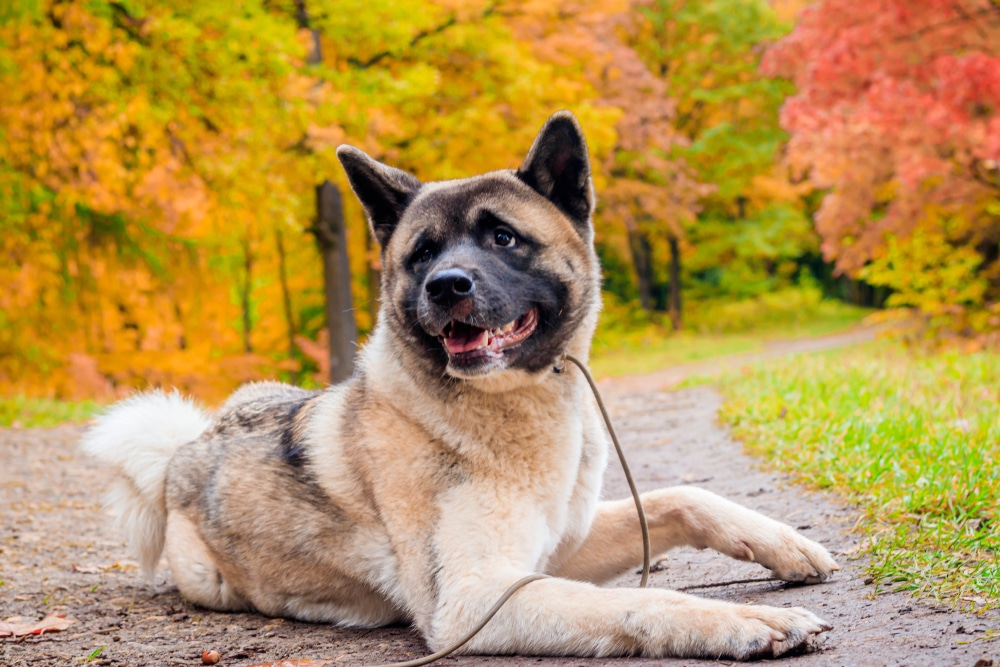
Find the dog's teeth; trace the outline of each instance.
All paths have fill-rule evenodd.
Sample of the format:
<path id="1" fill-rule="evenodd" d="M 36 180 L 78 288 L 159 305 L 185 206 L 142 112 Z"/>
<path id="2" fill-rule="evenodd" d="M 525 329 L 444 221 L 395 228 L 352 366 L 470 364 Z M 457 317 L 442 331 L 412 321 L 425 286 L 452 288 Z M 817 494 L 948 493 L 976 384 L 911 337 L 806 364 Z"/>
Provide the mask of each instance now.
<path id="1" fill-rule="evenodd" d="M 502 331 L 505 333 L 510 333 L 514 328 L 516 323 L 516 319 L 506 324 L 502 327 Z"/>
<path id="2" fill-rule="evenodd" d="M 476 349 L 482 349 L 488 347 L 490 340 L 490 330 L 484 330 L 481 337 Z"/>

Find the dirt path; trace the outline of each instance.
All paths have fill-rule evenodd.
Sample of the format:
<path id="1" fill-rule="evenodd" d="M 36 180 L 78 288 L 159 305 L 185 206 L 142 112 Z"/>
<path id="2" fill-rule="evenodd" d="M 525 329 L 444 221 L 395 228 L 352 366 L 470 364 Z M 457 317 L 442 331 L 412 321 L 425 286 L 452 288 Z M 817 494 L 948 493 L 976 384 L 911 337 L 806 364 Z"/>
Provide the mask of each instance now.
<path id="1" fill-rule="evenodd" d="M 672 388 L 689 377 L 713 377 L 755 362 L 800 353 L 821 351 L 871 341 L 876 337 L 876 329 L 860 327 L 830 335 L 808 338 L 772 341 L 761 351 L 733 354 L 697 362 L 679 364 L 649 373 L 602 379 L 599 383 L 602 389 L 615 393 L 628 393 L 662 391 Z"/>
<path id="2" fill-rule="evenodd" d="M 240 666 L 285 658 L 339 658 L 337 665 L 367 665 L 422 656 L 426 649 L 410 628 L 398 627 L 369 631 L 340 629 L 266 618 L 252 614 L 216 614 L 185 604 L 162 570 L 153 588 L 144 583 L 98 500 L 109 478 L 75 449 L 81 427 L 64 427 L 50 430 L 0 431 L 0 581 L 0 618 L 19 616 L 38 618 L 54 609 L 80 621 L 65 632 L 13 642 L 0 640 L 0 666 L 76 665 L 103 646 L 93 665 L 199 665 L 202 650 L 218 649 L 225 665 Z M 766 578 L 765 570 L 705 551 L 677 550 L 651 578 L 650 586 L 688 589 L 694 594 L 731 601 L 806 606 L 835 624 L 822 651 L 783 661 L 791 666 L 944 665 L 972 667 L 982 658 L 1000 656 L 1000 641 L 987 642 L 976 639 L 988 629 L 1000 626 L 998 614 L 977 618 L 918 601 L 901 592 L 872 597 L 873 587 L 864 583 L 863 560 L 849 560 L 859 540 L 849 532 L 855 520 L 850 509 L 786 485 L 780 476 L 762 472 L 714 422 L 720 399 L 710 387 L 667 393 L 650 390 L 643 384 L 614 383 L 610 403 L 639 484 L 644 489 L 693 482 L 794 525 L 835 552 L 844 569 L 825 585 L 792 588 L 772 581 L 730 582 Z M 537 664 L 538 658 L 452 658 L 441 665 Z M 545 659 L 542 663 L 563 665 L 650 665 L 648 660 Z M 627 495 L 622 475 L 613 465 L 607 476 L 607 497 Z M 667 661 L 668 665 L 712 665 L 716 661 Z M 638 577 L 628 576 L 618 585 L 635 586 Z"/>

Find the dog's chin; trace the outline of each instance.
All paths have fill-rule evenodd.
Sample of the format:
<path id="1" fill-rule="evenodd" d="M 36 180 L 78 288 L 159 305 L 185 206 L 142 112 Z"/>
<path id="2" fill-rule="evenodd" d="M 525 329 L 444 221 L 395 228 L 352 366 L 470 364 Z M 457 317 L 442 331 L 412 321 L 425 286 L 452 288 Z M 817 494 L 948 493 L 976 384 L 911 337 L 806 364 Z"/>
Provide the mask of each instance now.
<path id="1" fill-rule="evenodd" d="M 538 312 L 536 308 L 531 308 L 519 317 L 501 326 L 484 328 L 457 321 L 449 322 L 443 329 L 438 338 L 448 357 L 447 374 L 460 379 L 479 379 L 507 369 L 519 358 L 523 351 L 523 344 L 536 332 L 538 325 Z"/>

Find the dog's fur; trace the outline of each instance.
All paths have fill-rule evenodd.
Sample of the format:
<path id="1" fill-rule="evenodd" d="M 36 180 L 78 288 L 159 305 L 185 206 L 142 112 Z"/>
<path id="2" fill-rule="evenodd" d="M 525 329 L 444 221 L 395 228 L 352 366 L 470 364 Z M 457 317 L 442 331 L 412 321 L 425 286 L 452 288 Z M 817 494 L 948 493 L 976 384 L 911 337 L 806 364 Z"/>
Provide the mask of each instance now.
<path id="1" fill-rule="evenodd" d="M 805 609 L 727 604 L 658 589 L 605 589 L 597 586 L 642 562 L 637 517 L 632 501 L 598 502 L 608 453 L 606 433 L 584 378 L 574 367 L 553 372 L 566 352 L 586 360 L 600 305 L 600 272 L 593 246 L 593 193 L 585 141 L 573 115 L 563 111 L 547 121 L 521 168 L 453 181 L 422 184 L 413 176 L 378 163 L 357 149 L 342 146 L 338 153 L 382 248 L 384 270 L 379 324 L 359 356 L 358 370 L 348 382 L 317 392 L 269 382 L 243 386 L 211 417 L 174 394 L 146 393 L 115 406 L 85 437 L 85 449 L 122 473 L 113 496 L 128 539 L 151 574 L 164 547 L 174 579 L 186 599 L 214 610 L 257 610 L 263 614 L 362 627 L 408 620 L 421 631 L 431 649 L 440 649 L 464 634 L 514 581 L 533 571 L 553 575 L 522 588 L 462 651 L 483 654 L 698 656 L 742 658 L 776 655 L 800 646 L 829 626 Z M 695 487 L 656 490 L 643 496 L 655 554 L 682 545 L 712 548 L 734 558 L 758 562 L 784 581 L 820 582 L 838 568 L 825 549 L 788 527 Z M 484 329 L 504 326 L 487 349 L 472 349 Z"/>

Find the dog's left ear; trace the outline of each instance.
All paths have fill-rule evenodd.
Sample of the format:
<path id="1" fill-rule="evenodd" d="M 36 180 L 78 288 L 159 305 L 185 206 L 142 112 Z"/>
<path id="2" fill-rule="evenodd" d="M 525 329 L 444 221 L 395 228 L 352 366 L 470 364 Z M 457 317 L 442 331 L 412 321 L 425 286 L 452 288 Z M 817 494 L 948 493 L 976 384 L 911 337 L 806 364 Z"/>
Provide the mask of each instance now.
<path id="1" fill-rule="evenodd" d="M 551 201 L 572 220 L 583 238 L 589 241 L 592 235 L 591 217 L 595 202 L 588 152 L 582 130 L 573 114 L 568 111 L 560 111 L 550 117 L 537 136 L 523 164 L 517 172 L 518 178 Z"/>
<path id="2" fill-rule="evenodd" d="M 348 145 L 340 145 L 337 150 L 337 154 L 354 192 L 364 207 L 370 222 L 371 229 L 381 247 L 385 248 L 403 212 L 421 186 L 420 180 L 408 173 L 388 166 L 372 158 L 361 150 Z"/>

